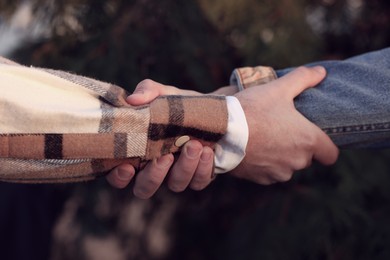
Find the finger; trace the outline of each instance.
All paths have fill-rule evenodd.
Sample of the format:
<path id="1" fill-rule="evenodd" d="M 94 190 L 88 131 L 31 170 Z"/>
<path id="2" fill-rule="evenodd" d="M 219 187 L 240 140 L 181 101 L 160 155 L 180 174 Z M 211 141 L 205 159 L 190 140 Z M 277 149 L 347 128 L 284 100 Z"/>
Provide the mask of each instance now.
<path id="1" fill-rule="evenodd" d="M 325 165 L 330 165 L 335 163 L 338 157 L 339 153 L 338 147 L 335 145 L 328 135 L 324 133 L 321 129 L 316 126 L 315 127 L 317 128 L 318 134 L 316 145 L 313 147 L 315 148 L 313 158 L 317 160 L 321 163 Z"/>
<path id="2" fill-rule="evenodd" d="M 214 161 L 214 154 L 213 150 L 209 147 L 205 146 L 207 147 L 203 147 L 202 153 L 196 170 L 194 176 L 191 181 L 189 185 L 191 189 L 196 190 L 201 190 L 208 186 L 211 182 L 214 179 L 212 178 L 214 165 L 213 163 Z"/>
<path id="3" fill-rule="evenodd" d="M 300 67 L 287 74 L 279 79 L 278 87 L 280 88 L 281 93 L 285 93 L 290 98 L 294 98 L 307 89 L 315 86 L 321 82 L 325 78 L 326 74 L 326 69 L 320 66 L 310 68 L 306 67 Z"/>
<path id="4" fill-rule="evenodd" d="M 130 104 L 135 106 L 142 105 L 149 103 L 159 96 L 164 95 L 174 95 L 178 94 L 178 89 L 174 87 L 165 85 L 162 84 L 149 79 L 145 79 L 139 83 L 133 93 L 128 97 L 127 98 L 127 102 Z"/>
<path id="5" fill-rule="evenodd" d="M 200 142 L 194 140 L 190 140 L 192 141 L 187 142 L 183 148 L 178 160 L 171 169 L 170 174 L 168 181 L 168 186 L 172 191 L 176 192 L 180 192 L 185 190 L 191 181 L 197 168 L 200 158 L 202 150 L 202 146 Z"/>
<path id="6" fill-rule="evenodd" d="M 121 189 L 126 187 L 130 182 L 134 176 L 135 174 L 135 170 L 133 166 L 129 164 L 122 164 L 111 171 L 106 177 L 106 179 L 113 187 Z"/>
<path id="7" fill-rule="evenodd" d="M 172 154 L 168 154 L 163 156 L 148 163 L 146 167 L 141 171 L 137 174 L 135 183 L 133 191 L 134 195 L 142 199 L 146 199 L 151 197 L 158 189 L 161 185 L 169 170 L 172 164 L 174 159 Z"/>

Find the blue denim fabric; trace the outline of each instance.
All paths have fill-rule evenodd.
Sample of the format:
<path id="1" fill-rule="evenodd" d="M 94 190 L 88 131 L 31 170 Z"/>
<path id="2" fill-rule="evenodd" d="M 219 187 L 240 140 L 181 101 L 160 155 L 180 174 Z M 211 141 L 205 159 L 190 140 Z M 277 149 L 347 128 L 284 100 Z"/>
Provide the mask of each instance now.
<path id="1" fill-rule="evenodd" d="M 381 50 L 358 56 L 342 61 L 326 61 L 308 65 L 308 66 L 321 65 L 325 67 L 327 71 L 327 76 L 325 80 L 315 88 L 307 90 L 295 99 L 295 104 L 297 109 L 306 117 L 325 131 L 339 147 L 346 148 L 371 148 L 390 147 L 390 48 Z M 277 72 L 278 78 L 292 69 L 278 70 Z"/>

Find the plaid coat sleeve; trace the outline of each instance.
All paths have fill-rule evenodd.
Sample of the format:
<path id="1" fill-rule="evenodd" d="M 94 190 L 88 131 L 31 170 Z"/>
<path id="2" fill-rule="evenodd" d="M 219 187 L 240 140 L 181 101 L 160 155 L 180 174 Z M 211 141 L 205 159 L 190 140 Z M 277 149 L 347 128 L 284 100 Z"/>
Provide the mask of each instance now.
<path id="1" fill-rule="evenodd" d="M 199 140 L 205 145 L 213 146 L 225 133 L 227 126 L 227 110 L 225 98 L 221 96 L 163 96 L 146 106 L 134 107 L 127 104 L 125 99 L 128 94 L 123 89 L 111 84 L 60 71 L 22 66 L 0 57 L 0 180 L 14 182 L 34 183 L 53 182 L 72 182 L 88 180 L 101 176 L 114 167 L 126 161 L 139 168 L 147 161 L 165 154 L 176 152 L 181 148 L 175 145 L 178 138 L 185 136 Z"/>

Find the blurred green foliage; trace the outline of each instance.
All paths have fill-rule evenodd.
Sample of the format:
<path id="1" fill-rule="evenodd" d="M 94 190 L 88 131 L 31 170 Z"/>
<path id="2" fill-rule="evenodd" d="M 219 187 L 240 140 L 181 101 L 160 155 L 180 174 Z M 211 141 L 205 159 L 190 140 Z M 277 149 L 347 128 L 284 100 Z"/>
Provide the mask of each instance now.
<path id="1" fill-rule="evenodd" d="M 23 63 L 66 70 L 112 82 L 132 90 L 141 79 L 150 78 L 164 83 L 206 92 L 227 84 L 231 70 L 238 66 L 265 64 L 279 68 L 298 65 L 320 59 L 341 58 L 388 46 L 390 42 L 390 2 L 383 0 L 301 0 L 297 1 L 281 0 L 223 0 L 157 1 L 147 0 L 51 1 L 35 0 L 33 5 L 35 14 L 47 10 L 50 27 L 50 36 L 27 43 L 9 56 Z M 173 242 L 168 252 L 160 257 L 169 259 L 390 259 L 390 154 L 388 150 L 376 151 L 343 151 L 337 164 L 331 167 L 313 165 L 310 169 L 297 173 L 290 182 L 264 187 L 224 176 L 220 177 L 203 192 L 187 191 L 178 195 L 162 190 L 152 200 L 150 216 L 167 196 L 177 203 L 169 233 Z M 101 203 L 95 195 L 102 189 L 113 194 L 112 203 L 120 208 L 133 201 L 130 191 L 114 191 L 100 181 L 78 186 L 78 194 L 85 200 L 78 212 L 78 223 L 100 236 L 110 233 L 117 226 L 120 210 L 114 211 L 108 218 L 100 219 L 93 214 L 93 205 Z M 1 17 L 7 22 L 22 1 L 0 1 Z M 138 247 L 138 259 L 161 258 L 149 255 L 144 247 Z"/>

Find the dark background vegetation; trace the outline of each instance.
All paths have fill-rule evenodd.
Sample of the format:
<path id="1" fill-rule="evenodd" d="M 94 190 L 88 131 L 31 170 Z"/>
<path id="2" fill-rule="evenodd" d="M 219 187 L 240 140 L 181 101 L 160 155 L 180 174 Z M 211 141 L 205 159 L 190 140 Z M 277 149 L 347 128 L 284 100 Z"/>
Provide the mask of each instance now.
<path id="1" fill-rule="evenodd" d="M 63 185 L 32 185 L 0 184 L 0 244 L 2 259 L 157 259 L 363 259 L 390 259 L 390 152 L 386 150 L 376 151 L 359 150 L 355 151 L 342 151 L 339 162 L 330 168 L 315 164 L 307 170 L 296 173 L 290 182 L 265 187 L 224 176 L 219 176 L 212 185 L 202 192 L 186 191 L 177 195 L 162 188 L 152 200 L 144 201 L 134 198 L 130 187 L 121 191 L 109 187 L 103 179 L 87 183 Z M 23 39 L 23 45 L 6 55 L 24 64 L 61 69 L 115 83 L 131 91 L 141 79 L 150 78 L 164 83 L 206 92 L 227 84 L 230 73 L 235 67 L 262 64 L 282 68 L 324 59 L 341 59 L 390 45 L 390 2 L 385 0 L 242 0 L 195 0 L 181 1 L 125 0 L 17 1 L 0 1 L 0 24 L 7 26 L 20 4 L 31 3 L 35 19 L 46 20 L 49 26 L 40 37 Z"/>

